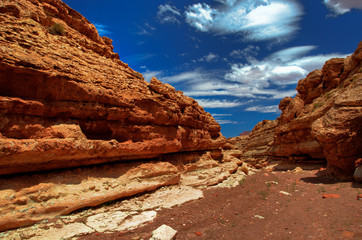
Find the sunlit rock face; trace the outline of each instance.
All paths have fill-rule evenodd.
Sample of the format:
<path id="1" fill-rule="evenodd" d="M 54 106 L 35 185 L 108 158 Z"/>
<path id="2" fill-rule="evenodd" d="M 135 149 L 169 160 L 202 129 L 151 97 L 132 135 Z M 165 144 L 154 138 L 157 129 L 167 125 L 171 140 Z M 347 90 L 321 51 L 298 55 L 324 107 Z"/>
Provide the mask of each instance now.
<path id="1" fill-rule="evenodd" d="M 224 162 L 221 149 L 227 141 L 220 132 L 220 125 L 195 100 L 184 95 L 169 84 L 163 84 L 154 77 L 148 84 L 141 74 L 133 70 L 114 53 L 111 39 L 99 36 L 96 29 L 88 20 L 59 0 L 4 0 L 0 5 L 0 176 L 0 231 L 29 225 L 83 208 L 150 191 L 167 185 L 201 186 L 213 185 L 223 181 L 239 168 L 240 160 L 229 156 Z"/>
<path id="2" fill-rule="evenodd" d="M 225 138 L 221 135 L 219 124 L 193 99 L 154 78 L 149 83 L 145 81 L 140 73 L 134 71 L 119 59 L 118 54 L 113 52 L 112 39 L 99 36 L 96 29 L 88 20 L 59 0 L 5 0 L 0 8 L 0 170 L 0 174 L 8 174 L 87 165 L 113 161 L 156 158 L 169 153 L 219 149 L 225 142 Z"/>
<path id="3" fill-rule="evenodd" d="M 256 125 L 252 132 L 244 141 L 243 150 L 245 159 L 274 159 L 301 162 L 314 162 L 327 161 L 327 172 L 330 176 L 340 180 L 351 180 L 357 166 L 357 161 L 362 158 L 362 68 L 361 64 L 362 56 L 362 41 L 355 52 L 347 58 L 337 58 L 328 60 L 322 69 L 311 72 L 306 78 L 299 81 L 296 89 L 298 93 L 295 98 L 286 97 L 280 102 L 279 107 L 283 114 L 274 121 L 264 121 Z"/>

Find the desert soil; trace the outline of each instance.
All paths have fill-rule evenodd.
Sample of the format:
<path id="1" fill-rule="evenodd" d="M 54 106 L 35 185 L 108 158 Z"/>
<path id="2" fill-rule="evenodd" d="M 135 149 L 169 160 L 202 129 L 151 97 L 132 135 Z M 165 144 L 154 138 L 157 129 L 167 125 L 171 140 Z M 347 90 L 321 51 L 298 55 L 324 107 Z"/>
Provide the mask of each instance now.
<path id="1" fill-rule="evenodd" d="M 362 199 L 357 200 L 357 195 L 362 193 L 362 185 L 349 182 L 334 182 L 328 179 L 325 174 L 325 168 L 319 166 L 318 169 L 295 171 L 279 170 L 275 171 L 260 171 L 248 177 L 235 188 L 210 188 L 204 191 L 204 198 L 185 203 L 181 206 L 158 211 L 157 216 L 153 221 L 137 229 L 125 232 L 101 233 L 96 232 L 77 238 L 81 240 L 104 239 L 120 239 L 131 240 L 150 239 L 152 231 L 165 224 L 178 231 L 175 239 L 198 239 L 202 240 L 221 239 L 346 239 L 362 239 Z"/>

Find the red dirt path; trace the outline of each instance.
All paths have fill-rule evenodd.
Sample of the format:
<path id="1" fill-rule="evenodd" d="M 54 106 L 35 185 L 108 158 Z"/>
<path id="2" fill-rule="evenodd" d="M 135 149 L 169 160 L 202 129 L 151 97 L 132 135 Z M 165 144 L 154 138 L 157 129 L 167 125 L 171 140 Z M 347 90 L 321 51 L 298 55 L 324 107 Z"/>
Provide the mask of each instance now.
<path id="1" fill-rule="evenodd" d="M 104 233 L 95 233 L 79 238 L 83 240 L 100 239 L 119 239 L 132 240 L 149 239 L 153 230 L 164 224 L 168 225 L 178 231 L 176 239 L 224 240 L 249 239 L 354 239 L 362 239 L 362 200 L 357 200 L 356 195 L 362 192 L 362 185 L 348 182 L 338 183 L 333 182 L 325 177 L 325 171 L 317 170 L 310 170 L 299 173 L 280 171 L 268 172 L 262 171 L 250 176 L 237 187 L 230 189 L 216 188 L 205 190 L 203 199 L 190 202 L 176 208 L 160 210 L 157 217 L 153 222 L 132 231 L 108 234 Z M 323 194 L 334 194 L 327 198 L 323 198 Z M 280 193 L 280 191 L 289 192 L 290 196 Z"/>

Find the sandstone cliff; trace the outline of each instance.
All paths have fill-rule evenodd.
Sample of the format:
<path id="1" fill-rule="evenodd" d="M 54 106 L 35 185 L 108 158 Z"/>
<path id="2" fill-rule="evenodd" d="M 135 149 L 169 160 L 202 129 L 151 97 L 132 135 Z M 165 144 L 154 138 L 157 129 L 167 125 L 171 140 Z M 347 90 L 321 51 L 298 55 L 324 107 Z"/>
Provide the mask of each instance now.
<path id="1" fill-rule="evenodd" d="M 276 120 L 272 121 L 268 120 L 263 120 L 265 121 L 260 122 L 255 126 L 253 130 L 249 135 L 239 136 L 231 139 L 232 143 L 236 146 L 243 151 L 241 158 L 243 160 L 249 164 L 257 168 L 260 168 L 264 166 L 270 158 L 271 153 L 270 152 L 271 144 L 273 141 L 276 127 L 278 122 Z"/>
<path id="2" fill-rule="evenodd" d="M 142 75 L 134 71 L 119 59 L 118 55 L 112 51 L 112 41 L 108 38 L 99 36 L 95 27 L 81 15 L 59 0 L 21 0 L 17 1 L 5 0 L 0 7 L 0 115 L 0 174 L 6 174 L 85 165 L 120 160 L 155 158 L 168 153 L 219 149 L 226 140 L 220 133 L 220 125 L 192 99 L 167 84 L 163 84 L 154 77 L 149 84 L 143 79 Z M 57 25 L 64 29 L 56 30 Z"/>
<path id="3" fill-rule="evenodd" d="M 166 185 L 207 186 L 221 182 L 237 171 L 242 162 L 232 155 L 223 156 L 221 148 L 227 142 L 220 132 L 220 125 L 194 100 L 184 95 L 168 84 L 163 84 L 154 77 L 148 84 L 140 73 L 134 71 L 119 59 L 118 54 L 113 52 L 112 39 L 99 36 L 96 29 L 88 20 L 59 0 L 1 0 L 0 5 L 0 190 L 0 231 L 33 224 L 39 221 L 70 213 L 80 208 L 91 206 L 153 190 Z"/>
<path id="4" fill-rule="evenodd" d="M 247 139 L 248 143 L 244 149 L 243 157 L 249 159 L 254 156 L 263 156 L 273 159 L 302 162 L 327 161 L 327 171 L 330 176 L 343 180 L 350 180 L 357 166 L 357 161 L 362 158 L 362 63 L 362 41 L 355 52 L 350 56 L 344 59 L 338 58 L 327 61 L 322 69 L 311 72 L 306 78 L 299 81 L 296 89 L 298 93 L 295 98 L 286 97 L 280 102 L 279 107 L 282 112 L 281 116 L 273 122 L 264 122 L 257 124 Z"/>

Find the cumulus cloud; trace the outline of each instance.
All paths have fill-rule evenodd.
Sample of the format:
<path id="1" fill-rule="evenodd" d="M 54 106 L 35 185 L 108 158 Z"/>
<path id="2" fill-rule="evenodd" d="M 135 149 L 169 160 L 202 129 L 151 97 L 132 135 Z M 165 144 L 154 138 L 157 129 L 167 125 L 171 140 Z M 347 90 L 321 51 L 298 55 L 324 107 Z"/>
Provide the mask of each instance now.
<path id="1" fill-rule="evenodd" d="M 343 14 L 348 12 L 352 10 L 351 9 L 355 8 L 356 9 L 362 9 L 362 1 L 360 0 L 324 0 L 323 3 L 336 14 Z"/>
<path id="2" fill-rule="evenodd" d="M 204 3 L 199 3 L 189 6 L 186 12 L 186 22 L 197 29 L 204 32 L 213 32 L 219 34 L 242 33 L 247 40 L 257 41 L 284 38 L 295 32 L 298 28 L 297 24 L 303 12 L 301 6 L 293 0 L 267 0 L 245 1 L 227 1 L 222 1 L 226 7 L 219 9 L 215 9 Z"/>
<path id="3" fill-rule="evenodd" d="M 181 14 L 177 8 L 168 4 L 163 4 L 158 7 L 157 17 L 160 22 L 163 23 L 180 23 L 179 19 L 177 18 L 181 16 Z"/>
<path id="4" fill-rule="evenodd" d="M 186 22 L 190 25 L 201 31 L 209 31 L 212 26 L 213 26 L 215 18 L 218 14 L 218 13 L 216 9 L 212 9 L 208 4 L 202 3 L 204 4 L 198 3 L 188 7 L 188 9 L 185 14 L 186 14 Z"/>
<path id="5" fill-rule="evenodd" d="M 276 105 L 272 105 L 274 106 L 256 106 L 250 107 L 245 109 L 245 111 L 251 111 L 265 113 L 279 113 L 280 111 L 278 106 Z"/>
<path id="6" fill-rule="evenodd" d="M 309 72 L 320 68 L 324 65 L 325 61 L 333 57 L 346 57 L 346 54 L 333 54 L 309 56 L 304 56 L 310 51 L 316 48 L 315 46 L 300 46 L 289 48 L 273 53 L 262 61 L 254 61 L 244 64 L 233 64 L 231 67 L 231 71 L 225 75 L 226 79 L 231 81 L 240 83 L 248 86 L 252 85 L 258 88 L 266 88 L 273 84 L 274 85 L 288 85 L 297 83 L 297 81 L 305 77 Z"/>
<path id="7" fill-rule="evenodd" d="M 348 54 L 331 54 L 304 56 L 316 46 L 296 46 L 298 47 L 288 48 L 274 53 L 262 60 L 253 59 L 253 61 L 233 64 L 228 71 L 209 70 L 197 69 L 176 74 L 168 74 L 164 72 L 145 72 L 144 75 L 147 80 L 152 73 L 160 80 L 181 87 L 186 95 L 194 97 L 230 97 L 256 99 L 281 99 L 287 96 L 294 96 L 297 92 L 290 88 L 310 72 L 316 69 L 320 69 L 328 59 L 335 57 L 346 57 Z"/>
<path id="8" fill-rule="evenodd" d="M 320 69 L 328 59 L 335 57 L 346 57 L 348 54 L 342 54 L 308 55 L 310 51 L 316 48 L 315 46 L 296 46 L 298 47 L 289 48 L 278 51 L 261 60 L 254 59 L 250 62 L 244 63 L 233 64 L 228 71 L 197 69 L 176 74 L 169 74 L 165 72 L 157 71 L 143 73 L 146 79 L 150 78 L 152 74 L 163 82 L 172 84 L 177 89 L 183 91 L 185 95 L 196 98 L 200 105 L 206 108 L 230 108 L 237 107 L 248 104 L 250 106 L 246 111 L 272 112 L 276 112 L 277 108 L 269 106 L 265 109 L 260 108 L 260 102 L 267 104 L 267 102 L 282 99 L 287 96 L 292 97 L 296 95 L 295 85 L 297 81 L 303 78 L 310 72 L 316 69 Z M 253 106 L 250 104 L 257 104 Z"/>

